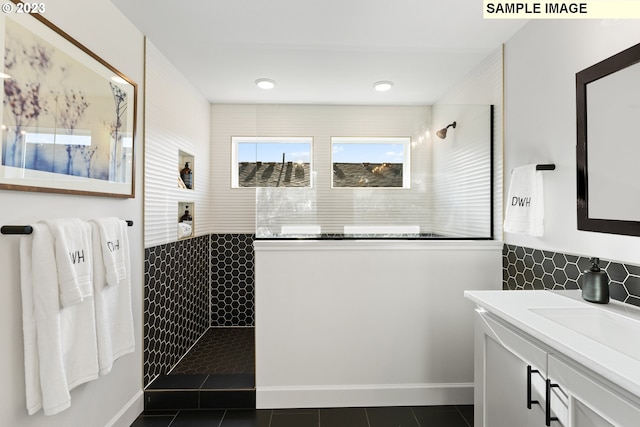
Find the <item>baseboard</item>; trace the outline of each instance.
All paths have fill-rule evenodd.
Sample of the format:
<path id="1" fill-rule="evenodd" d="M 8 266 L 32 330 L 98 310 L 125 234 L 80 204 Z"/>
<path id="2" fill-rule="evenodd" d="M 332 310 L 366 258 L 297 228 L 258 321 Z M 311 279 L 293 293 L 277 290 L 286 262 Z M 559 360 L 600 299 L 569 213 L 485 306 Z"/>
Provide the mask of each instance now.
<path id="1" fill-rule="evenodd" d="M 129 427 L 144 410 L 144 395 L 143 390 L 139 390 L 125 406 L 107 423 L 105 427 Z"/>
<path id="2" fill-rule="evenodd" d="M 256 408 L 261 409 L 296 408 L 345 407 L 413 406 L 448 405 L 460 405 L 473 404 L 473 383 L 430 383 L 426 384 L 388 384 L 324 386 L 298 386 L 256 387 Z"/>

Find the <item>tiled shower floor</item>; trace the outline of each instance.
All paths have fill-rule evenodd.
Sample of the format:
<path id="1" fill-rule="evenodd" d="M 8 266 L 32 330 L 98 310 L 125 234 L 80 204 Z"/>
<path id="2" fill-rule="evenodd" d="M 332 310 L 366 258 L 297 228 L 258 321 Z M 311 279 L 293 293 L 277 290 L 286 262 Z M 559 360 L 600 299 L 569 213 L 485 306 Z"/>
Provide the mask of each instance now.
<path id="1" fill-rule="evenodd" d="M 212 327 L 207 330 L 199 340 L 183 358 L 172 370 L 168 375 L 201 374 L 255 374 L 255 354 L 254 327 Z"/>

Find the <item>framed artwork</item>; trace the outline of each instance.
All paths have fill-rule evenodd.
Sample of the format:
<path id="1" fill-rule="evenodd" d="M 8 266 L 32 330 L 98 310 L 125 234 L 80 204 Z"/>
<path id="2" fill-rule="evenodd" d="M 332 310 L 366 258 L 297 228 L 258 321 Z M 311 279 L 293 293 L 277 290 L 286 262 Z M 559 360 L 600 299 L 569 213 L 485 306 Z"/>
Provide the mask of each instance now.
<path id="1" fill-rule="evenodd" d="M 7 13 L 4 8 L 11 6 L 17 9 L 22 3 L 15 1 L 2 6 L 4 12 L 0 17 L 4 21 L 2 39 L 4 58 L 2 70 L 2 105 L 0 189 L 62 193 L 129 198 L 134 196 L 134 139 L 136 124 L 137 85 L 109 64 L 37 13 Z"/>

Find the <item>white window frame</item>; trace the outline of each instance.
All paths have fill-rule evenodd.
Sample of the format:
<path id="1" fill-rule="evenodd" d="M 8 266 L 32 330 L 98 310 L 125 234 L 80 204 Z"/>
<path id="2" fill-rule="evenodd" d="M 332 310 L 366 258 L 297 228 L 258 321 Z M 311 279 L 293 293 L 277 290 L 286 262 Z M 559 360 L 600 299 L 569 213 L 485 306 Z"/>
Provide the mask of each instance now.
<path id="1" fill-rule="evenodd" d="M 391 190 L 396 189 L 411 189 L 411 137 L 331 137 L 331 169 L 333 172 L 334 158 L 334 144 L 399 144 L 403 145 L 403 157 L 402 161 L 403 167 L 403 185 L 398 187 L 372 186 L 340 186 L 336 187 L 334 184 L 334 173 L 331 174 L 331 189 L 358 189 L 358 188 Z"/>
<path id="2" fill-rule="evenodd" d="M 257 144 L 264 143 L 305 144 L 305 143 L 309 144 L 309 187 L 296 187 L 299 188 L 313 188 L 313 137 L 248 137 L 232 136 L 231 139 L 232 144 L 231 157 L 231 189 L 244 189 L 266 188 L 268 187 L 250 186 L 239 186 L 238 147 L 240 143 L 253 143 Z M 285 186 L 282 188 L 297 188 L 295 187 Z"/>

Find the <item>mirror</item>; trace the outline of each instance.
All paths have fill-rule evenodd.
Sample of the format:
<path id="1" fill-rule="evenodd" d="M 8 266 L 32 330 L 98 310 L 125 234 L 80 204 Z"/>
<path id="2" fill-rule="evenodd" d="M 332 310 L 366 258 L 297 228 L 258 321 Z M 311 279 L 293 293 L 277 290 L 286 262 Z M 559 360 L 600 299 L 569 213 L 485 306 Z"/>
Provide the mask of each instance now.
<path id="1" fill-rule="evenodd" d="M 577 209 L 579 230 L 640 236 L 640 168 L 637 163 L 640 158 L 640 131 L 638 127 L 640 114 L 640 43 L 577 73 L 576 79 L 577 133 Z"/>

